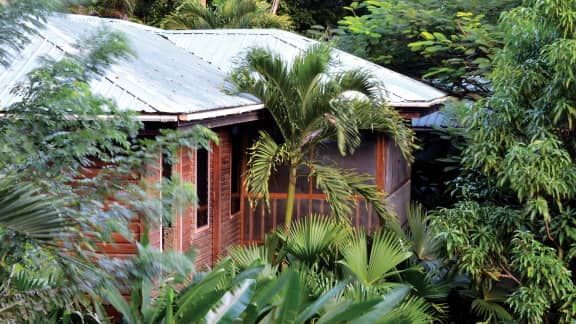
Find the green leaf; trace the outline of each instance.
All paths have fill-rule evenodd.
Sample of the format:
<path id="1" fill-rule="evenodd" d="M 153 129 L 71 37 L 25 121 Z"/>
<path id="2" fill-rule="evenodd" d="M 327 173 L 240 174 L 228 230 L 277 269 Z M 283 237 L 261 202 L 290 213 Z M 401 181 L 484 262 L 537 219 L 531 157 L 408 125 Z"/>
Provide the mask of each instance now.
<path id="1" fill-rule="evenodd" d="M 339 295 L 344 288 L 352 281 L 349 280 L 342 280 L 337 285 L 321 296 L 317 299 L 310 305 L 299 314 L 296 320 L 296 323 L 304 323 L 310 319 L 314 315 L 318 314 L 322 307 L 332 299 Z"/>
<path id="2" fill-rule="evenodd" d="M 219 302 L 219 306 L 207 313 L 206 318 L 205 317 L 207 323 L 231 323 L 238 320 L 240 318 L 240 314 L 245 310 L 249 303 L 252 296 L 255 283 L 255 280 L 251 279 L 246 279 L 236 288 L 232 291 L 226 292 Z"/>
<path id="3" fill-rule="evenodd" d="M 296 319 L 302 302 L 302 283 L 300 282 L 300 278 L 296 272 L 288 270 L 288 283 L 287 292 L 283 299 L 283 301 L 278 312 L 278 317 L 276 318 L 276 322 L 281 324 L 296 323 Z"/>

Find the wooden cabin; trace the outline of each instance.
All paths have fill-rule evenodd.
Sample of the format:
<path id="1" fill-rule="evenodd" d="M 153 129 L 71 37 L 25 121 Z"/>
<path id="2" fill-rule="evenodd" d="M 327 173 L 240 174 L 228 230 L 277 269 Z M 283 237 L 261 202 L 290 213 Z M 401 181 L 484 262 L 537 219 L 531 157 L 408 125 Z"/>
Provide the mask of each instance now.
<path id="1" fill-rule="evenodd" d="M 210 30 L 168 31 L 124 21 L 76 15 L 57 15 L 50 18 L 46 28 L 35 37 L 8 69 L 0 70 L 0 97 L 4 106 L 18 99 L 9 92 L 22 76 L 38 64 L 38 58 L 44 55 L 59 58 L 76 50 L 71 46 L 78 38 L 87 35 L 104 26 L 125 33 L 137 57 L 114 64 L 105 78 L 91 84 L 94 91 L 114 99 L 120 108 L 137 111 L 145 126 L 142 135 L 153 136 L 162 128 L 185 129 L 201 124 L 210 128 L 219 136 L 219 145 L 213 145 L 211 151 L 202 150 L 194 152 L 180 151 L 177 163 L 169 165 L 160 157 L 142 170 L 149 181 L 161 181 L 163 175 L 178 174 L 183 181 L 195 183 L 199 202 L 198 207 L 177 212 L 176 222 L 153 230 L 150 234 L 152 243 L 162 249 L 186 250 L 195 247 L 199 252 L 197 262 L 201 265 L 210 265 L 231 246 L 252 241 L 261 241 L 267 231 L 282 223 L 285 204 L 285 178 L 281 171 L 271 183 L 271 208 L 251 210 L 248 202 L 249 194 L 242 189 L 246 160 L 245 152 L 255 139 L 258 129 L 270 128 L 271 121 L 266 119 L 265 108 L 256 98 L 246 95 L 230 95 L 223 90 L 230 87 L 226 80 L 227 74 L 248 48 L 255 46 L 269 47 L 289 59 L 315 42 L 302 36 L 279 30 Z M 354 168 L 374 175 L 376 184 L 388 193 L 387 201 L 400 217 L 404 217 L 405 209 L 410 198 L 410 165 L 404 160 L 393 142 L 381 134 L 365 133 L 363 143 L 356 154 L 343 158 L 329 145 L 316 153 L 319 159 L 333 159 L 341 166 Z M 446 99 L 445 94 L 431 87 L 402 75 L 341 51 L 333 50 L 333 70 L 343 70 L 360 67 L 369 70 L 383 85 L 382 93 L 392 105 L 408 118 L 421 116 L 434 111 Z M 311 213 L 328 213 L 328 206 L 324 195 L 306 181 L 297 184 L 295 219 Z M 352 218 L 354 224 L 371 228 L 378 225 L 379 219 L 360 202 Z M 119 248 L 109 250 L 113 256 L 125 257 L 135 253 L 134 247 L 127 242 L 120 242 Z M 136 222 L 134 229 L 140 230 Z"/>

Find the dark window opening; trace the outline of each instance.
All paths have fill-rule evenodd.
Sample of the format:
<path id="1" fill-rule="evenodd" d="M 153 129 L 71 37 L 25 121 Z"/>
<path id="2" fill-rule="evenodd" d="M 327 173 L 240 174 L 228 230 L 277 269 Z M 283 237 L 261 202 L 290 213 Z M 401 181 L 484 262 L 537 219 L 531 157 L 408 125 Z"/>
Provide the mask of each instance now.
<path id="1" fill-rule="evenodd" d="M 196 228 L 200 228 L 208 225 L 208 192 L 209 188 L 208 181 L 209 168 L 208 167 L 208 151 L 203 149 L 197 150 L 196 165 L 196 189 L 197 193 L 198 205 L 196 216 Z"/>
<path id="2" fill-rule="evenodd" d="M 168 153 L 162 153 L 162 201 L 163 223 L 163 227 L 172 227 L 173 213 L 174 210 L 173 205 L 173 194 L 171 189 L 172 173 L 172 166 L 173 168 L 172 160 Z"/>
<path id="3" fill-rule="evenodd" d="M 242 157 L 242 140 L 237 127 L 232 129 L 231 136 L 232 134 L 231 141 L 231 192 L 230 196 L 231 200 L 231 214 L 235 214 L 240 211 L 241 183 Z"/>

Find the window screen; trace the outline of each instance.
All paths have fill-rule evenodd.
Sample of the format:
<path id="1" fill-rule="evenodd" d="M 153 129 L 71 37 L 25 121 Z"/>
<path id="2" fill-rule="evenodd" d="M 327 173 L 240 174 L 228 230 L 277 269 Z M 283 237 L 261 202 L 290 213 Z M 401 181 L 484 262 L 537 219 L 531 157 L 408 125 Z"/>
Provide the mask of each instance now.
<path id="1" fill-rule="evenodd" d="M 201 149 L 197 150 L 196 167 L 196 186 L 198 202 L 198 206 L 196 216 L 196 227 L 200 228 L 208 225 L 208 189 L 209 191 L 208 176 L 209 172 L 208 165 L 208 151 Z"/>

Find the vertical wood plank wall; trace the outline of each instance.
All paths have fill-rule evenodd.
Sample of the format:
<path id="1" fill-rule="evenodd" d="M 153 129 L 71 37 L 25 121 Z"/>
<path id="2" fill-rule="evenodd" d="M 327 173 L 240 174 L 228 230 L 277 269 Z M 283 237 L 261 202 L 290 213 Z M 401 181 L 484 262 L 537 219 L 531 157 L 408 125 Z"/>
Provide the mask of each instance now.
<path id="1" fill-rule="evenodd" d="M 102 242 L 96 244 L 97 248 L 101 249 L 100 253 L 104 253 L 110 257 L 115 258 L 126 258 L 134 255 L 137 251 L 136 245 L 131 241 L 128 240 L 119 233 L 113 233 L 111 238 L 111 243 L 106 243 Z M 103 169 L 104 165 L 103 163 L 97 161 L 93 161 L 94 164 L 90 167 L 83 170 L 81 175 L 87 178 L 94 178 L 98 176 Z M 134 240 L 140 240 L 143 226 L 137 216 L 130 221 L 129 227 L 134 236 Z M 139 181 L 142 174 L 137 172 L 137 175 L 113 175 L 118 181 L 131 183 Z M 109 208 L 105 205 L 114 201 L 112 198 L 109 202 L 104 202 L 104 209 Z"/>

